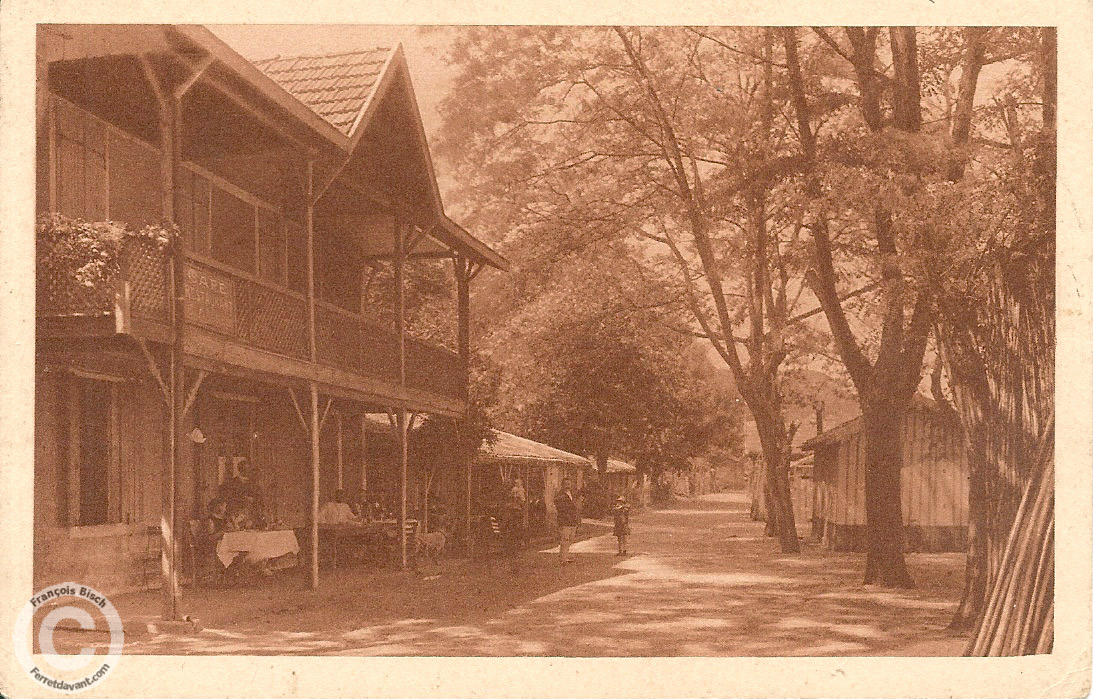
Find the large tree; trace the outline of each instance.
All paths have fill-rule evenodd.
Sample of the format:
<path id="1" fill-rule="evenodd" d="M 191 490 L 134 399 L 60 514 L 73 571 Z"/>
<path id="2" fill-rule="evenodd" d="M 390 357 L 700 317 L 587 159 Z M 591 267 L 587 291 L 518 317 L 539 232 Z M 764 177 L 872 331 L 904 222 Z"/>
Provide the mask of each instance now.
<path id="1" fill-rule="evenodd" d="M 940 293 L 938 330 L 950 377 L 952 401 L 965 429 L 971 465 L 970 542 L 965 592 L 953 626 L 976 629 L 966 652 L 975 656 L 1050 652 L 1053 632 L 1054 344 L 1056 47 L 1054 29 L 1005 29 L 1002 39 L 974 54 L 974 37 L 969 37 L 967 59 L 988 63 L 1000 56 L 1013 63 L 998 91 L 1002 94 L 980 108 L 981 123 L 975 133 L 979 163 L 988 164 L 995 176 L 991 187 L 981 187 L 980 196 L 1010 214 L 996 226 L 987 227 L 968 221 L 972 239 Z"/>
<path id="2" fill-rule="evenodd" d="M 585 253 L 600 240 L 629 240 L 642 267 L 671 280 L 667 292 L 685 311 L 661 319 L 679 330 L 708 340 L 729 370 L 758 427 L 771 491 L 771 516 L 784 551 L 799 550 L 789 495 L 787 470 L 791 444 L 784 414 L 781 370 L 788 355 L 801 351 L 794 338 L 797 305 L 803 293 L 804 243 L 794 187 L 785 180 L 802 162 L 788 139 L 794 125 L 785 118 L 785 82 L 775 69 L 775 34 L 767 29 L 520 28 L 472 30 L 458 38 L 450 58 L 461 70 L 453 95 L 445 104 L 446 127 L 441 149 L 469 177 L 462 194 L 473 203 L 465 218 L 479 230 L 493 229 L 499 238 L 533 237 L 541 247 L 540 264 Z"/>
<path id="3" fill-rule="evenodd" d="M 500 384 L 491 417 L 499 424 L 570 451 L 593 456 L 602 473 L 610 456 L 632 460 L 640 471 L 655 477 L 662 471 L 685 469 L 690 458 L 724 446 L 727 439 L 739 437 L 739 418 L 730 382 L 713 377 L 707 356 L 691 338 L 659 324 L 655 309 L 662 308 L 663 284 L 626 272 L 635 268 L 623 246 L 601 244 L 593 261 L 581 257 L 555 266 L 553 275 L 515 308 L 493 314 L 485 323 L 482 345 L 492 358 Z M 480 290 L 476 303 L 489 303 L 483 298 L 505 297 L 526 273 L 518 268 L 506 283 Z M 521 261 L 519 249 L 510 247 L 509 256 Z"/>
<path id="4" fill-rule="evenodd" d="M 985 65 L 1013 58 L 1007 36 L 989 37 L 985 28 L 919 30 L 913 27 L 850 27 L 843 30 L 782 30 L 789 83 L 798 124 L 798 138 L 806 163 L 803 184 L 809 198 L 814 268 L 809 276 L 810 285 L 822 305 L 838 350 L 857 390 L 865 427 L 867 537 L 866 583 L 912 585 L 903 557 L 900 481 L 901 455 L 899 434 L 910 400 L 921 381 L 929 337 L 936 324 L 940 289 L 960 273 L 957 263 L 975 250 L 976 232 L 992 230 L 1008 211 L 1006 200 L 997 198 L 998 183 L 976 158 L 971 138 L 980 71 Z M 876 339 L 852 331 L 838 288 L 859 283 L 863 275 L 878 282 Z M 822 120 L 812 105 L 832 101 L 832 93 L 849 95 L 848 107 Z"/>

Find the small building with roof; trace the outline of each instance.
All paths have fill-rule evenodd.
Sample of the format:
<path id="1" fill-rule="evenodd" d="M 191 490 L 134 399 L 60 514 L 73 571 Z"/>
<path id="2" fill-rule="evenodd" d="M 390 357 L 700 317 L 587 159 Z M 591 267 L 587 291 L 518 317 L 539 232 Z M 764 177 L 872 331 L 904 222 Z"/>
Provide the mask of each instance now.
<path id="1" fill-rule="evenodd" d="M 585 472 L 591 465 L 584 457 L 504 431 L 492 430 L 494 439 L 483 444 L 474 460 L 477 492 L 487 498 L 502 494 L 519 478 L 525 492 L 525 511 L 526 523 L 532 535 L 552 531 L 556 521 L 555 494 L 561 489 L 564 478 L 570 477 L 578 491 L 583 487 Z"/>
<path id="2" fill-rule="evenodd" d="M 969 466 L 960 428 L 956 417 L 925 396 L 915 395 L 901 429 L 902 458 L 901 491 L 905 546 L 907 551 L 963 551 L 967 549 Z M 806 441 L 801 447 L 813 453 L 811 518 L 813 534 L 832 550 L 862 552 L 866 550 L 865 517 L 865 451 L 862 419 L 860 415 Z"/>

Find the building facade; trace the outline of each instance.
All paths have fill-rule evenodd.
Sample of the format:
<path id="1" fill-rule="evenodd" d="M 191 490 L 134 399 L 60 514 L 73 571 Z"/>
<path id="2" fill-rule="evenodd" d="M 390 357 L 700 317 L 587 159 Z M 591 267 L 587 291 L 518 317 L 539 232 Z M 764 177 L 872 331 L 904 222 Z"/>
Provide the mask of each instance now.
<path id="1" fill-rule="evenodd" d="M 901 429 L 902 456 L 901 491 L 905 547 L 909 551 L 965 551 L 967 547 L 969 468 L 958 421 L 929 399 L 916 394 Z M 804 443 L 803 447 L 813 452 L 811 518 L 814 536 L 821 539 L 827 548 L 844 551 L 866 551 L 865 531 L 864 440 L 862 420 L 858 417 L 820 434 Z M 805 495 L 809 490 L 803 489 L 797 495 Z"/>
<path id="2" fill-rule="evenodd" d="M 177 549 L 186 521 L 200 517 L 220 486 L 248 460 L 275 524 L 296 530 L 305 551 L 315 551 L 317 504 L 337 488 L 386 490 L 405 520 L 409 481 L 405 443 L 412 414 L 463 415 L 467 405 L 469 282 L 484 266 L 505 268 L 505 260 L 445 215 L 402 48 L 249 62 L 202 26 L 44 25 L 39 28 L 37 66 L 37 203 L 38 213 L 34 566 L 36 586 L 68 579 L 86 582 L 107 593 L 157 584 L 177 598 Z M 415 293 L 414 278 L 428 270 L 452 280 L 454 300 L 436 312 L 450 320 L 444 337 L 414 332 L 412 312 L 433 302 Z M 395 471 L 369 468 L 368 414 L 391 415 Z M 467 488 L 460 508 L 470 521 L 470 464 L 454 464 Z M 318 584 L 318 554 L 310 558 L 312 585 Z"/>

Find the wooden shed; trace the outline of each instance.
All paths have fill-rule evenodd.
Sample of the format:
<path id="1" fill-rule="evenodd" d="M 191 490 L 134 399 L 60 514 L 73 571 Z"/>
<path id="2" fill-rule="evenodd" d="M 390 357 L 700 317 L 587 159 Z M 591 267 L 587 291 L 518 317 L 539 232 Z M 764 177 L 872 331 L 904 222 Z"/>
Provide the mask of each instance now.
<path id="1" fill-rule="evenodd" d="M 932 399 L 916 394 L 902 428 L 902 452 L 901 491 L 906 551 L 965 551 L 967 546 L 969 469 L 960 429 L 955 417 L 947 415 Z M 866 547 L 865 531 L 864 442 L 861 415 L 804 442 L 803 448 L 814 452 L 812 519 L 813 533 L 827 548 L 843 551 L 864 551 Z"/>

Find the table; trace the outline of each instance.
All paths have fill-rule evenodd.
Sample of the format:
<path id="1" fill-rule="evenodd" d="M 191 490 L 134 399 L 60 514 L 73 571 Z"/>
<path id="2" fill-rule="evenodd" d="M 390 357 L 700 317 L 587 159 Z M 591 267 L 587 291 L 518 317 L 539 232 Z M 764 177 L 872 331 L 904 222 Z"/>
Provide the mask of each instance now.
<path id="1" fill-rule="evenodd" d="M 344 539 L 378 539 L 382 536 L 386 535 L 391 538 L 398 539 L 398 523 L 396 519 L 383 519 L 366 521 L 319 525 L 321 539 L 330 536 L 333 546 L 333 567 L 337 569 L 338 559 L 338 549 L 340 541 Z M 416 529 L 418 523 L 416 519 L 407 519 L 406 524 L 410 527 Z"/>
<path id="2" fill-rule="evenodd" d="M 217 556 L 222 564 L 226 567 L 230 565 L 239 553 L 243 553 L 255 560 L 270 560 L 290 553 L 297 554 L 300 549 L 294 530 L 243 530 L 224 533 L 216 549 Z"/>

